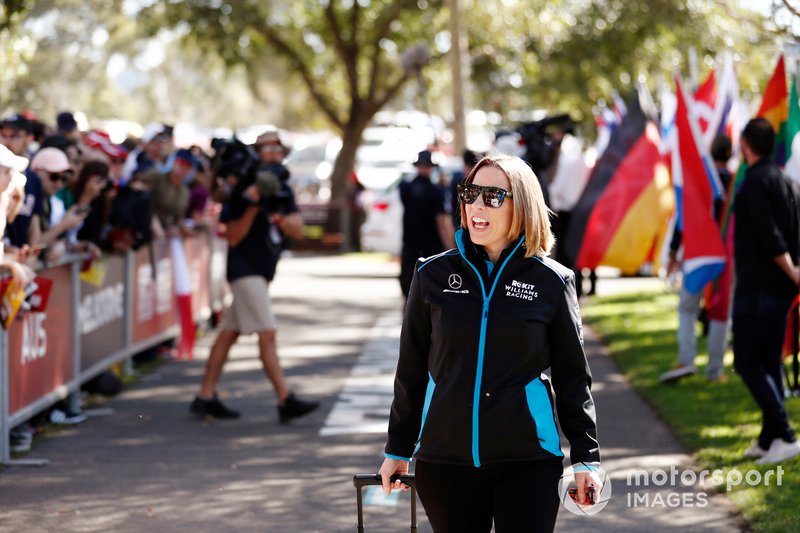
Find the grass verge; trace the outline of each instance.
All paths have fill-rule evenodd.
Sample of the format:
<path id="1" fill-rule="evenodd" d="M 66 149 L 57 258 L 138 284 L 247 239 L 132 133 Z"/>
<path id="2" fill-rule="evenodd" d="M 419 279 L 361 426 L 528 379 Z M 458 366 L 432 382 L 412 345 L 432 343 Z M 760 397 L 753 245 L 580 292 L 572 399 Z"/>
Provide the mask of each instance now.
<path id="1" fill-rule="evenodd" d="M 699 372 L 675 385 L 660 385 L 658 376 L 676 364 L 677 295 L 656 291 L 592 298 L 582 310 L 585 320 L 597 333 L 608 348 L 624 375 L 673 431 L 679 440 L 694 456 L 701 469 L 723 470 L 726 477 L 733 470 L 740 471 L 744 480 L 727 494 L 755 532 L 775 532 L 800 531 L 800 514 L 797 510 L 797 503 L 800 499 L 800 457 L 780 464 L 783 470 L 780 487 L 773 475 L 768 486 L 763 482 L 764 474 L 770 470 L 777 471 L 777 465 L 761 466 L 742 458 L 742 452 L 760 432 L 760 412 L 741 380 L 732 370 L 732 352 L 727 352 L 725 359 L 727 383 L 708 383 L 704 376 L 707 355 L 705 338 L 699 340 L 697 361 Z M 800 398 L 792 398 L 786 401 L 790 419 L 796 422 L 800 416 Z M 745 477 L 752 471 L 760 472 L 762 482 L 750 486 Z M 751 481 L 758 476 L 752 472 Z"/>

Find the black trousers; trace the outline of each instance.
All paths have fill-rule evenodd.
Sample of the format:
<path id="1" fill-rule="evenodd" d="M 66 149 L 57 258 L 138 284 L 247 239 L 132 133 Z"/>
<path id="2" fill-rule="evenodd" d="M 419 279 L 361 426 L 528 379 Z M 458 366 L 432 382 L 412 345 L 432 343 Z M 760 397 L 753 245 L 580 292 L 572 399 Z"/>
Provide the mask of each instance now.
<path id="1" fill-rule="evenodd" d="M 404 247 L 401 253 L 401 269 L 399 279 L 403 296 L 407 298 L 409 293 L 410 287 L 413 279 L 414 269 L 416 262 L 421 256 L 418 252 L 409 250 Z"/>
<path id="2" fill-rule="evenodd" d="M 758 439 L 758 445 L 767 450 L 774 439 L 780 438 L 790 442 L 796 440 L 795 433 L 790 426 L 784 404 L 784 391 L 782 369 L 782 349 L 788 312 L 796 294 L 772 294 L 765 292 L 737 292 L 734 296 L 733 321 L 732 328 L 733 334 L 734 368 L 741 377 L 762 412 L 762 429 Z"/>
<path id="3" fill-rule="evenodd" d="M 493 520 L 496 533 L 524 532 L 528 533 L 553 532 L 559 507 L 558 482 L 563 472 L 562 457 L 537 461 L 504 463 L 484 466 L 479 468 L 417 461 L 415 472 L 419 497 L 435 533 L 487 533 L 491 531 Z"/>

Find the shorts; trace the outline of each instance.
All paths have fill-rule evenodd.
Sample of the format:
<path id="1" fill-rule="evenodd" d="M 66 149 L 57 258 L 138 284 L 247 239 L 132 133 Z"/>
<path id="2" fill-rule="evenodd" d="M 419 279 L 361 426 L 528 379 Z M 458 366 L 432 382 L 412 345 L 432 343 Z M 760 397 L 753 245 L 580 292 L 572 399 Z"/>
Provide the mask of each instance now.
<path id="1" fill-rule="evenodd" d="M 259 332 L 276 330 L 276 320 L 272 308 L 268 290 L 269 284 L 265 277 L 259 276 L 246 276 L 230 282 L 230 286 L 233 297 L 232 305 L 225 311 L 221 325 L 222 329 L 233 330 L 245 335 Z"/>

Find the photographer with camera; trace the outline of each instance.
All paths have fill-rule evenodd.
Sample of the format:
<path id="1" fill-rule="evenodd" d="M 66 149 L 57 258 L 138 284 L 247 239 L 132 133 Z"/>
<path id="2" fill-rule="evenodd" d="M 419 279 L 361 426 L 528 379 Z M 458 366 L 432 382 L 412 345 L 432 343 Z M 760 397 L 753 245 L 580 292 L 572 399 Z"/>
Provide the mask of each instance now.
<path id="1" fill-rule="evenodd" d="M 289 390 L 278 358 L 276 342 L 276 322 L 269 296 L 269 282 L 273 279 L 280 254 L 285 245 L 285 237 L 301 239 L 303 222 L 288 183 L 289 174 L 282 162 L 288 151 L 276 132 L 268 132 L 258 137 L 253 149 L 235 141 L 215 146 L 218 151 L 215 163 L 217 175 L 227 182 L 236 182 L 223 208 L 220 220 L 225 223 L 228 243 L 227 277 L 233 296 L 233 303 L 224 316 L 219 334 L 211 350 L 200 390 L 190 407 L 192 414 L 217 418 L 239 418 L 239 412 L 228 408 L 218 399 L 215 390 L 230 349 L 241 334 L 258 333 L 260 357 L 266 374 L 277 394 L 279 421 L 284 423 L 307 414 L 319 407 L 319 403 L 300 400 Z"/>

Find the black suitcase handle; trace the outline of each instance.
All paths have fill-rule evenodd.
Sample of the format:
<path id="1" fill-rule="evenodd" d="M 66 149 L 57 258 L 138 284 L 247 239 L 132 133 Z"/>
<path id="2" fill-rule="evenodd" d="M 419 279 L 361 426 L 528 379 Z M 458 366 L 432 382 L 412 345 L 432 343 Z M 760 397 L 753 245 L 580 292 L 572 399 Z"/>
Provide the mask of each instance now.
<path id="1" fill-rule="evenodd" d="M 380 474 L 357 474 L 353 476 L 353 484 L 356 489 L 357 508 L 358 520 L 357 533 L 364 533 L 362 488 L 366 486 L 375 485 L 382 485 L 382 479 Z M 411 526 L 410 531 L 414 532 L 418 531 L 417 527 L 416 508 L 416 489 L 415 476 L 411 474 L 400 475 L 396 474 L 391 477 L 392 482 L 399 480 L 410 487 L 411 507 Z"/>

